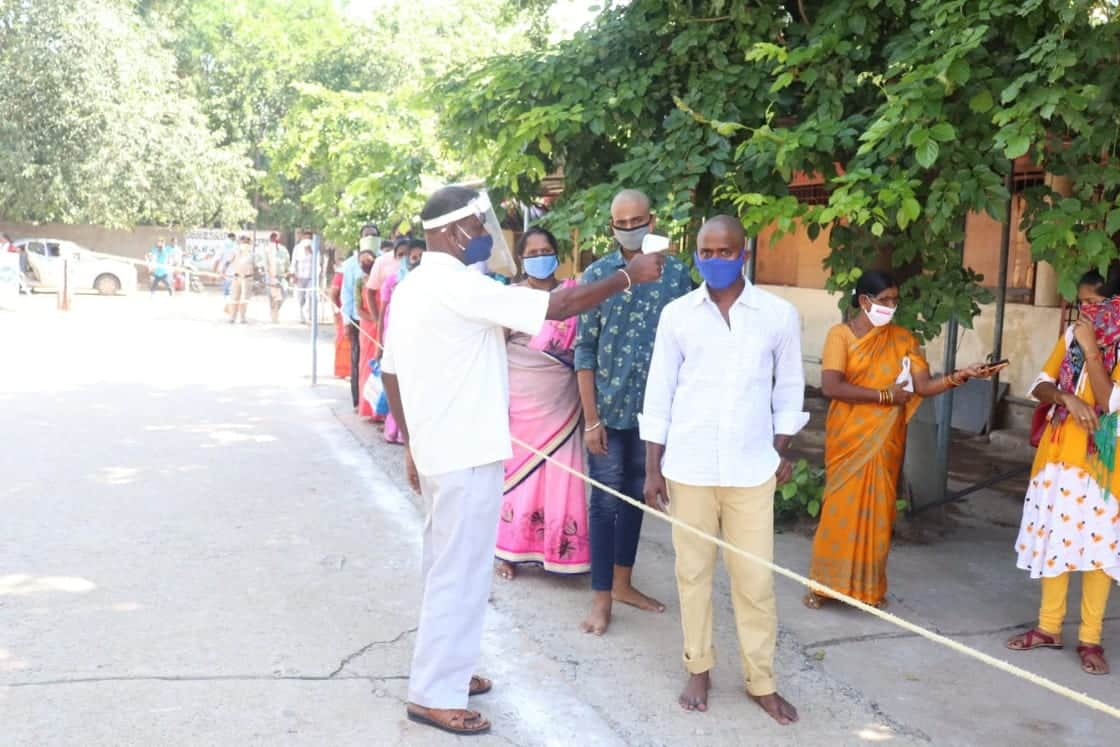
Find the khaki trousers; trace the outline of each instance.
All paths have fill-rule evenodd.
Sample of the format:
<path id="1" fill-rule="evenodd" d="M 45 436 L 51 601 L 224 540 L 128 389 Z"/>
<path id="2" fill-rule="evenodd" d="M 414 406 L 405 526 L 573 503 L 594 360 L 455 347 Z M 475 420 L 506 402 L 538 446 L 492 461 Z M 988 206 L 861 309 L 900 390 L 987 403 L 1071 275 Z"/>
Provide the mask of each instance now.
<path id="1" fill-rule="evenodd" d="M 671 516 L 767 560 L 772 560 L 774 536 L 773 500 L 776 483 L 772 477 L 766 484 L 752 488 L 699 487 L 668 481 Z M 777 618 L 772 571 L 739 556 L 724 552 L 724 559 L 731 581 L 731 592 L 746 688 L 751 695 L 762 696 L 776 692 L 773 668 L 777 634 Z M 718 547 L 683 530 L 673 527 L 673 540 L 676 556 L 675 569 L 681 608 L 685 667 L 692 675 L 708 671 L 714 667 L 712 585 Z"/>
<path id="2" fill-rule="evenodd" d="M 246 319 L 248 305 L 251 289 L 251 278 L 236 275 L 232 278 L 230 298 L 229 299 L 231 319 L 236 319 L 239 315 L 242 320 Z"/>

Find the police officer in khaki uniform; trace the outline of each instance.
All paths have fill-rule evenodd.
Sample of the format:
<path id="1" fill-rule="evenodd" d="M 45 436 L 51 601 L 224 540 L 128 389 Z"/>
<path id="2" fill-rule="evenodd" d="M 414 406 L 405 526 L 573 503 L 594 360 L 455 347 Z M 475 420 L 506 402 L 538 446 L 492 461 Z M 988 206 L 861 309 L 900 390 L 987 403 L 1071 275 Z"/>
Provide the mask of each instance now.
<path id="1" fill-rule="evenodd" d="M 255 270 L 254 254 L 249 236 L 241 236 L 238 243 L 237 252 L 230 264 L 232 272 L 232 280 L 230 298 L 231 315 L 230 320 L 231 324 L 235 322 L 240 314 L 241 323 L 247 323 L 247 311 Z"/>

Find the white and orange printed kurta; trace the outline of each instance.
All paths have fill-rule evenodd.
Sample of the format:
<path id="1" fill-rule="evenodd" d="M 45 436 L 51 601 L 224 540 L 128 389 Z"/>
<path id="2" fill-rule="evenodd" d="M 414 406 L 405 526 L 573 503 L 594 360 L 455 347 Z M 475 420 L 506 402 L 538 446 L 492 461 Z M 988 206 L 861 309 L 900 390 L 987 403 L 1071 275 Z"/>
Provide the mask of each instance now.
<path id="1" fill-rule="evenodd" d="M 1062 425 L 1048 424 L 1034 460 L 1031 480 L 1025 499 L 1021 527 L 1016 543 L 1017 567 L 1029 571 L 1032 578 L 1053 577 L 1072 571 L 1102 570 L 1120 581 L 1120 468 L 1114 471 L 1105 485 L 1099 483 L 1109 477 L 1097 458 L 1088 454 L 1089 433 L 1068 419 Z M 1042 382 L 1056 383 L 1067 348 L 1073 341 L 1072 327 L 1057 343 L 1035 385 Z M 1083 374 L 1077 384 L 1076 394 L 1092 406 L 1095 400 L 1087 375 Z M 1120 387 L 1115 387 L 1107 409 L 1114 412 L 1120 409 Z M 1113 381 L 1120 383 L 1119 364 L 1112 373 Z"/>

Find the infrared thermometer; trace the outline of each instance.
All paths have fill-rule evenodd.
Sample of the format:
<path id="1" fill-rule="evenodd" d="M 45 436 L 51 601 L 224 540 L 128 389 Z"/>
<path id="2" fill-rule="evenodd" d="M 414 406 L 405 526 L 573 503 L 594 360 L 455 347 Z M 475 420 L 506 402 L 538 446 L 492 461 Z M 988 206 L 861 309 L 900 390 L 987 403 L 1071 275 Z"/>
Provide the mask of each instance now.
<path id="1" fill-rule="evenodd" d="M 652 234 L 647 234 L 643 239 L 641 249 L 642 253 L 646 254 L 662 252 L 668 250 L 670 245 L 669 237 Z"/>

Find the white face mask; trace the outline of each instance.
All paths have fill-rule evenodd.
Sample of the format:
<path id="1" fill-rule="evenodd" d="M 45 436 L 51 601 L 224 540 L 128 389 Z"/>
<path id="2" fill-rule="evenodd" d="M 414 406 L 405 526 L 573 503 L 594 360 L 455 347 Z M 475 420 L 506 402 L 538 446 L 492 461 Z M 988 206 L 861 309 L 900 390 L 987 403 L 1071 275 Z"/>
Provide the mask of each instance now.
<path id="1" fill-rule="evenodd" d="M 870 310 L 865 310 L 865 313 L 873 326 L 880 327 L 885 325 L 891 322 L 896 312 L 896 308 L 885 306 L 872 302 Z"/>

